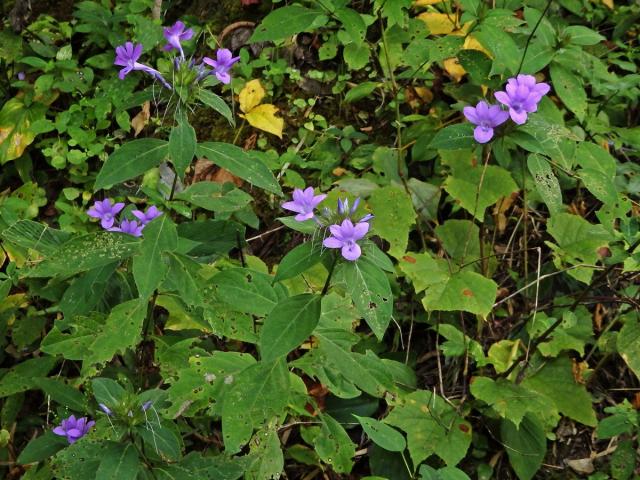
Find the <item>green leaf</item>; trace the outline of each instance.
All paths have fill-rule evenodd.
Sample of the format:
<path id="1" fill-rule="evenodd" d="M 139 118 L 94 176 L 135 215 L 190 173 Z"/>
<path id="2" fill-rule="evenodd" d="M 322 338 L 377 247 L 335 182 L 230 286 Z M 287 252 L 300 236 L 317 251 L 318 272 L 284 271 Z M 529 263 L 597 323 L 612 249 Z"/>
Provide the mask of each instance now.
<path id="1" fill-rule="evenodd" d="M 520 50 L 511 36 L 507 32 L 500 28 L 489 25 L 483 23 L 481 31 L 473 34 L 477 40 L 493 54 L 494 58 L 490 76 L 497 74 L 514 74 L 517 72 L 522 55 Z"/>
<path id="2" fill-rule="evenodd" d="M 583 142 L 578 145 L 577 157 L 579 165 L 583 168 L 578 171 L 578 175 L 588 189 L 593 195 L 604 203 L 613 206 L 618 202 L 618 193 L 616 189 L 615 179 L 617 164 L 615 159 L 605 150 L 599 146 L 589 142 Z"/>
<path id="3" fill-rule="evenodd" d="M 123 444 L 118 444 L 110 443 L 109 447 L 104 453 L 101 459 L 100 464 L 95 477 L 96 480 L 111 480 L 115 479 L 122 480 L 135 480 L 142 465 L 135 447 L 132 443 L 127 442 Z"/>
<path id="4" fill-rule="evenodd" d="M 144 229 L 144 236 L 140 247 L 140 251 L 133 259 L 132 271 L 139 293 L 142 298 L 150 297 L 168 273 L 169 267 L 163 260 L 163 253 L 175 251 L 178 245 L 178 237 L 175 225 L 168 214 L 163 214 L 146 225 Z"/>
<path id="5" fill-rule="evenodd" d="M 198 91 L 198 99 L 203 103 L 214 110 L 219 113 L 228 121 L 231 126 L 235 128 L 235 121 L 233 114 L 231 110 L 225 101 L 220 97 L 214 93 L 203 88 Z"/>
<path id="6" fill-rule="evenodd" d="M 174 430 L 175 428 L 173 424 L 165 424 L 159 427 L 156 424 L 152 430 L 145 425 L 138 427 L 138 434 L 142 437 L 146 450 L 157 452 L 164 461 L 174 462 L 180 459 L 181 455 L 181 439 Z M 167 425 L 171 425 L 170 429 Z"/>
<path id="7" fill-rule="evenodd" d="M 21 98 L 16 97 L 8 100 L 2 107 L 0 111 L 0 165 L 16 159 L 22 156 L 26 149 L 35 139 L 36 133 L 32 128 L 32 124 L 39 120 L 44 119 L 47 108 L 44 104 L 36 102 L 27 107 Z"/>
<path id="8" fill-rule="evenodd" d="M 42 435 L 31 440 L 18 456 L 17 463 L 22 465 L 39 462 L 47 459 L 68 445 L 66 438 L 56 435 L 51 431 L 47 431 Z"/>
<path id="9" fill-rule="evenodd" d="M 358 416 L 354 414 L 354 416 L 362 426 L 364 431 L 374 443 L 375 443 L 386 450 L 396 452 L 402 452 L 406 447 L 406 441 L 403 435 L 393 428 L 378 420 L 371 418 Z"/>
<path id="10" fill-rule="evenodd" d="M 265 432 L 258 432 L 250 443 L 251 447 L 250 453 L 244 458 L 246 465 L 244 475 L 244 480 L 259 480 L 280 478 L 284 468 L 284 458 L 281 447 L 281 442 L 275 429 L 271 429 Z"/>
<path id="11" fill-rule="evenodd" d="M 574 350 L 583 355 L 586 344 L 591 342 L 593 337 L 593 324 L 592 315 L 585 308 L 581 306 L 574 312 L 566 310 L 562 313 L 563 319 L 559 326 L 556 328 L 547 340 L 538 346 L 539 351 L 545 356 L 549 356 L 556 357 L 561 351 L 570 350 Z M 527 329 L 531 338 L 535 338 L 551 327 L 551 326 L 557 319 L 548 317 L 543 313 L 538 313 L 538 315 L 527 324 Z"/>
<path id="12" fill-rule="evenodd" d="M 70 286 L 66 290 L 59 304 L 59 306 L 65 318 L 72 318 L 78 315 L 86 315 L 95 310 L 97 306 L 101 303 L 111 283 L 112 277 L 120 262 L 117 261 L 110 264 L 104 265 L 88 271 L 78 276 Z"/>
<path id="13" fill-rule="evenodd" d="M 411 198 L 405 191 L 395 186 L 391 185 L 374 190 L 369 199 L 369 203 L 375 215 L 372 221 L 372 227 L 376 234 L 388 241 L 390 245 L 389 254 L 397 258 L 404 254 L 407 248 L 409 232 L 411 231 L 411 227 L 415 222 L 416 216 Z"/>
<path id="14" fill-rule="evenodd" d="M 288 253 L 287 253 L 278 266 L 274 281 L 281 281 L 295 277 L 312 267 L 328 256 L 327 250 L 323 250 L 319 243 L 315 243 L 311 241 L 307 241 L 296 247 Z"/>
<path id="15" fill-rule="evenodd" d="M 322 10 L 306 8 L 298 5 L 292 5 L 288 6 L 284 6 L 275 9 L 265 17 L 255 30 L 249 41 L 251 43 L 280 40 L 289 37 L 298 33 L 308 31 L 326 24 L 328 19 Z"/>
<path id="16" fill-rule="evenodd" d="M 381 341 L 391 319 L 393 308 L 393 296 L 386 273 L 366 258 L 361 258 L 357 261 L 341 263 L 339 271 L 357 310 L 363 317 L 377 338 Z"/>
<path id="17" fill-rule="evenodd" d="M 363 82 L 350 89 L 345 96 L 344 101 L 347 103 L 352 103 L 369 96 L 379 85 L 377 82 Z"/>
<path id="18" fill-rule="evenodd" d="M 605 40 L 606 38 L 595 31 L 587 27 L 579 25 L 573 25 L 564 29 L 563 35 L 568 38 L 570 44 L 585 46 L 595 45 Z"/>
<path id="19" fill-rule="evenodd" d="M 131 141 L 126 143 L 109 156 L 99 172 L 94 185 L 94 191 L 114 185 L 139 176 L 145 173 L 149 170 L 157 166 L 164 160 L 168 153 L 169 149 L 169 145 L 167 141 L 153 138 L 146 138 Z"/>
<path id="20" fill-rule="evenodd" d="M 436 470 L 428 465 L 422 464 L 419 471 L 420 476 L 420 480 L 470 480 L 470 477 L 461 470 L 455 467 L 443 467 Z M 486 478 L 480 476 L 478 478 Z"/>
<path id="21" fill-rule="evenodd" d="M 241 178 L 258 187 L 281 196 L 283 195 L 280 187 L 275 178 L 267 166 L 258 158 L 250 155 L 240 148 L 230 144 L 213 142 L 206 142 L 198 145 L 197 152 L 198 156 L 203 157 L 213 162 L 236 176 Z M 282 8 L 275 10 L 279 12 Z"/>
<path id="22" fill-rule="evenodd" d="M 463 123 L 461 124 L 456 124 L 445 127 L 439 130 L 434 137 L 429 145 L 429 148 L 441 150 L 453 150 L 464 149 L 474 147 L 477 143 L 473 134 L 474 127 L 469 123 Z"/>
<path id="23" fill-rule="evenodd" d="M 640 379 L 640 322 L 631 316 L 626 316 L 624 325 L 617 336 L 617 350 L 629 367 L 635 374 Z"/>
<path id="24" fill-rule="evenodd" d="M 168 148 L 169 158 L 174 166 L 179 178 L 183 179 L 186 170 L 190 165 L 196 152 L 197 142 L 195 129 L 191 126 L 185 118 L 180 118 L 177 125 L 171 129 Z"/>
<path id="25" fill-rule="evenodd" d="M 533 415 L 526 415 L 518 428 L 512 422 L 505 420 L 501 421 L 500 433 L 511 464 L 519 479 L 522 480 L 528 480 L 532 479 L 542 464 L 546 451 L 546 439 L 544 431 L 539 421 Z"/>
<path id="26" fill-rule="evenodd" d="M 64 383 L 65 382 L 54 378 L 41 378 L 37 380 L 37 386 L 41 389 L 56 402 L 74 411 L 84 413 L 87 409 L 87 402 L 85 397 L 78 389 Z"/>
<path id="27" fill-rule="evenodd" d="M 445 181 L 445 189 L 463 208 L 476 217 L 479 221 L 483 221 L 486 208 L 494 204 L 502 198 L 510 195 L 518 189 L 510 173 L 502 167 L 492 165 L 484 166 L 480 164 L 475 164 L 470 156 L 461 155 L 448 157 L 445 162 L 450 165 L 452 171 Z"/>
<path id="28" fill-rule="evenodd" d="M 566 107 L 575 114 L 579 121 L 584 121 L 587 110 L 587 96 L 579 76 L 562 66 L 556 63 L 552 63 L 550 69 L 551 78 L 555 93 L 558 95 Z"/>
<path id="29" fill-rule="evenodd" d="M 193 205 L 218 213 L 224 213 L 235 212 L 246 207 L 253 199 L 249 194 L 235 187 L 230 182 L 223 185 L 215 182 L 206 181 L 202 181 L 193 184 L 175 197 L 178 199 L 185 200 Z"/>
<path id="30" fill-rule="evenodd" d="M 69 240 L 70 236 L 68 232 L 54 229 L 42 223 L 29 220 L 19 220 L 8 228 L 2 231 L 0 235 L 3 239 L 9 242 L 22 247 L 35 250 L 45 255 L 50 255 L 64 243 Z"/>
<path id="31" fill-rule="evenodd" d="M 112 408 L 124 401 L 126 394 L 126 392 L 122 386 L 117 382 L 109 378 L 96 378 L 91 380 L 93 395 L 98 403 L 102 403 Z"/>
<path id="32" fill-rule="evenodd" d="M 499 379 L 495 381 L 486 377 L 474 377 L 471 383 L 471 392 L 477 399 L 481 400 L 491 406 L 501 417 L 511 421 L 518 427 L 527 413 L 537 416 L 539 412 L 551 411 L 555 410 L 555 406 L 552 401 L 534 391 L 528 390 L 522 386 L 505 379 Z"/>
<path id="33" fill-rule="evenodd" d="M 434 454 L 441 458 L 447 465 L 454 466 L 464 458 L 470 445 L 472 436 L 471 425 L 463 418 L 457 414 L 456 409 L 439 396 L 429 391 L 418 390 L 399 399 L 386 419 L 386 423 L 397 427 L 406 432 L 408 448 L 414 465 L 418 465 L 429 456 Z"/>
<path id="34" fill-rule="evenodd" d="M 400 259 L 398 264 L 401 270 L 412 283 L 417 294 L 432 286 L 446 282 L 450 275 L 444 259 L 433 259 L 429 253 L 418 253 L 409 252 Z"/>
<path id="35" fill-rule="evenodd" d="M 443 224 L 436 227 L 435 231 L 449 257 L 454 260 L 456 264 L 460 266 L 474 262 L 481 258 L 480 240 L 480 229 L 470 220 L 447 219 Z"/>
<path id="36" fill-rule="evenodd" d="M 422 302 L 426 310 L 456 311 L 461 310 L 480 315 L 485 318 L 491 311 L 496 298 L 497 290 L 497 285 L 494 281 L 474 272 L 468 271 L 460 271 L 450 276 L 445 283 L 434 284 L 427 292 Z"/>
<path id="37" fill-rule="evenodd" d="M 244 370 L 234 379 L 229 391 L 225 394 L 222 412 L 222 426 L 225 448 L 229 454 L 237 453 L 250 439 L 254 430 L 282 415 L 289 401 L 290 379 L 286 362 L 284 358 L 280 358 L 274 361 L 258 363 Z"/>
<path id="38" fill-rule="evenodd" d="M 559 183 L 547 159 L 541 155 L 535 154 L 530 154 L 527 159 L 527 165 L 530 172 L 534 179 L 536 186 L 538 192 L 547 206 L 551 214 L 559 213 L 562 209 L 562 195 Z"/>
<path id="39" fill-rule="evenodd" d="M 74 237 L 59 248 L 32 269 L 26 271 L 26 277 L 42 277 L 67 276 L 101 267 L 130 257 L 136 253 L 140 246 L 140 240 L 130 235 L 113 232 L 98 232 Z"/>
<path id="40" fill-rule="evenodd" d="M 47 356 L 32 358 L 19 363 L 8 370 L 0 379 L 0 398 L 5 397 L 32 389 L 38 388 L 39 379 L 46 376 L 58 361 L 55 357 Z"/>
<path id="41" fill-rule="evenodd" d="M 341 424 L 329 415 L 322 415 L 321 419 L 322 423 L 319 435 L 314 440 L 314 448 L 322 460 L 330 465 L 336 473 L 350 473 L 353 466 L 353 458 L 355 455 L 356 446 L 351 440 L 349 436 Z"/>
<path id="42" fill-rule="evenodd" d="M 551 399 L 559 412 L 574 420 L 589 426 L 595 426 L 597 422 L 592 406 L 592 400 L 584 385 L 577 383 L 574 377 L 572 363 L 568 357 L 563 356 L 548 361 L 532 375 L 526 378 L 521 384 L 524 388 L 535 391 Z"/>
<path id="43" fill-rule="evenodd" d="M 279 300 L 276 292 L 271 284 L 271 277 L 262 273 L 242 268 L 233 268 L 221 272 L 214 276 L 211 280 L 214 291 L 221 301 L 226 303 L 239 312 L 249 313 L 263 316 L 269 313 L 275 306 Z"/>
<path id="44" fill-rule="evenodd" d="M 261 356 L 264 361 L 271 361 L 281 356 L 285 356 L 291 351 L 303 343 L 311 334 L 317 325 L 320 317 L 321 296 L 310 294 L 302 294 L 280 301 L 271 311 L 264 320 L 264 324 L 261 330 L 259 344 Z"/>

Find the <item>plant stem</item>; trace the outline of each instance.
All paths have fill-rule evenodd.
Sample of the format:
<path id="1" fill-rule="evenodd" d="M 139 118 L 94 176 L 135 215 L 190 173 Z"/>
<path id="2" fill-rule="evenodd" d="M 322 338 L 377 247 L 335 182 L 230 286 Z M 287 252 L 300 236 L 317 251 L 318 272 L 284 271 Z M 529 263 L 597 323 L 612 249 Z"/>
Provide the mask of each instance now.
<path id="1" fill-rule="evenodd" d="M 553 0 L 548 0 L 548 1 L 541 15 L 535 25 L 531 33 L 527 39 L 522 57 L 516 75 L 520 74 L 530 43 L 542 20 L 545 16 Z"/>
<path id="2" fill-rule="evenodd" d="M 334 251 L 333 256 L 333 260 L 331 265 L 324 285 L 321 294 L 321 296 L 325 296 L 327 294 L 330 284 L 331 279 L 336 265 L 337 264 L 338 256 Z"/>

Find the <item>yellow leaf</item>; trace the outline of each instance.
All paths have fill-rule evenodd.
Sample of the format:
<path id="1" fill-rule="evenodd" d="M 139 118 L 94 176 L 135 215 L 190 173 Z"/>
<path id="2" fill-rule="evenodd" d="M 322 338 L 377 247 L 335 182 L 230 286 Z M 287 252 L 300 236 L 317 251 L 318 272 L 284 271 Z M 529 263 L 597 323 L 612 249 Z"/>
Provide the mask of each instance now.
<path id="1" fill-rule="evenodd" d="M 614 4 L 613 0 L 601 0 L 604 5 L 611 9 L 614 9 Z"/>
<path id="2" fill-rule="evenodd" d="M 494 58 L 492 54 L 475 38 L 471 34 L 465 38 L 465 41 L 463 45 L 463 49 L 468 50 L 475 50 L 480 51 L 486 55 L 490 58 Z"/>
<path id="3" fill-rule="evenodd" d="M 456 17 L 444 13 L 427 12 L 417 15 L 419 19 L 426 23 L 429 30 L 430 34 L 435 35 L 452 33 L 456 28 Z"/>
<path id="4" fill-rule="evenodd" d="M 244 87 L 239 95 L 240 110 L 247 113 L 260 104 L 266 93 L 259 80 L 255 79 L 248 82 Z"/>
<path id="5" fill-rule="evenodd" d="M 463 77 L 467 72 L 465 70 L 460 64 L 457 58 L 449 58 L 443 61 L 443 65 L 444 63 L 444 68 L 451 77 L 456 82 L 460 82 Z"/>
<path id="6" fill-rule="evenodd" d="M 426 6 L 432 5 L 435 4 L 442 2 L 442 0 L 415 0 L 414 5 L 415 7 Z"/>
<path id="7" fill-rule="evenodd" d="M 248 123 L 254 127 L 273 134 L 281 138 L 284 125 L 284 119 L 275 116 L 275 113 L 279 111 L 273 104 L 262 104 L 257 106 L 247 113 L 241 116 L 245 118 L 248 122 Z"/>

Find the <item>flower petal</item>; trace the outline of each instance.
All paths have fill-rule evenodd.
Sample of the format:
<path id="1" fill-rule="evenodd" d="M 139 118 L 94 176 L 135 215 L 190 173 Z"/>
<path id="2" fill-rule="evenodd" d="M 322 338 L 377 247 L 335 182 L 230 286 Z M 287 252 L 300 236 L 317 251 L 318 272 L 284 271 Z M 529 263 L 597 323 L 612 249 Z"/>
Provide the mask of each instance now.
<path id="1" fill-rule="evenodd" d="M 356 242 L 350 242 L 342 247 L 341 254 L 346 260 L 353 261 L 357 260 L 361 255 L 361 248 Z"/>
<path id="2" fill-rule="evenodd" d="M 323 245 L 328 248 L 340 248 L 343 246 L 343 242 L 337 238 L 331 236 L 326 238 L 325 238 L 323 242 Z"/>
<path id="3" fill-rule="evenodd" d="M 482 144 L 486 143 L 492 139 L 494 133 L 492 128 L 487 128 L 478 126 L 474 130 L 474 137 L 477 142 Z"/>

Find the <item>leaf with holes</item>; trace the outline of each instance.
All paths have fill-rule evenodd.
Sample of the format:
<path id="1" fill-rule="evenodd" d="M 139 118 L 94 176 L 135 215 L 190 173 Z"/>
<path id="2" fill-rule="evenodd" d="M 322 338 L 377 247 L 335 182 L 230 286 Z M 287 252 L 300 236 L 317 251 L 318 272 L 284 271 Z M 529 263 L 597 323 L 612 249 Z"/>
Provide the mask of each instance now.
<path id="1" fill-rule="evenodd" d="M 530 172 L 534 179 L 536 186 L 538 192 L 552 214 L 557 213 L 562 209 L 562 195 L 559 183 L 547 159 L 539 154 L 530 154 L 527 159 L 527 165 Z"/>

